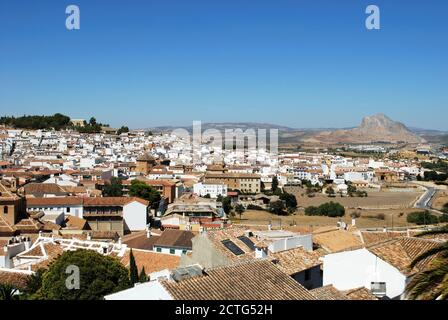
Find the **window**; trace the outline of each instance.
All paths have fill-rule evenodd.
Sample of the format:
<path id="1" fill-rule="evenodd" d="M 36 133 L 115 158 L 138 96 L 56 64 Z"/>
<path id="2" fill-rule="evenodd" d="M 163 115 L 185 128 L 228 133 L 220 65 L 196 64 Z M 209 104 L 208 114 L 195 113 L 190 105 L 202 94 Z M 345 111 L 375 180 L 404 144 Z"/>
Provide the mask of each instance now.
<path id="1" fill-rule="evenodd" d="M 8 206 L 4 206 L 3 212 L 5 213 L 3 214 L 8 214 Z"/>
<path id="2" fill-rule="evenodd" d="M 170 249 L 170 254 L 175 254 L 175 249 Z"/>
<path id="3" fill-rule="evenodd" d="M 162 251 L 160 247 L 157 247 L 156 250 L 156 252 L 161 252 Z"/>
<path id="4" fill-rule="evenodd" d="M 70 207 L 67 207 L 66 210 L 67 213 L 70 213 Z"/>
<path id="5" fill-rule="evenodd" d="M 187 252 L 188 251 L 184 249 L 183 251 L 182 249 L 182 254 L 186 254 Z"/>
<path id="6" fill-rule="evenodd" d="M 311 280 L 311 269 L 307 269 L 306 271 L 305 269 L 305 275 L 304 273 L 305 281 L 307 281 Z"/>

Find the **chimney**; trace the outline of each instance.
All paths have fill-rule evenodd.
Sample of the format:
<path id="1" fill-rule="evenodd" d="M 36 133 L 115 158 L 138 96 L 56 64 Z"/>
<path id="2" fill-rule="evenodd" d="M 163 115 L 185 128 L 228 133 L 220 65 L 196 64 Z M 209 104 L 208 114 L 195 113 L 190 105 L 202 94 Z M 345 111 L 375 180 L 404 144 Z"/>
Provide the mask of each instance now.
<path id="1" fill-rule="evenodd" d="M 118 245 L 121 246 L 122 244 L 122 240 L 120 236 L 118 239 Z"/>
<path id="2" fill-rule="evenodd" d="M 271 231 L 272 230 L 272 226 L 270 223 L 268 226 L 268 230 Z"/>
<path id="3" fill-rule="evenodd" d="M 3 249 L 6 254 L 8 251 L 8 246 L 6 245 L 4 245 Z"/>
<path id="4" fill-rule="evenodd" d="M 26 237 L 24 241 L 25 249 L 26 250 L 30 249 L 31 245 L 31 241 L 30 237 Z"/>
<path id="5" fill-rule="evenodd" d="M 410 237 L 410 229 L 408 229 L 406 230 L 407 236 L 408 237 Z"/>
<path id="6" fill-rule="evenodd" d="M 351 225 L 354 226 L 356 225 L 356 219 L 354 218 L 352 218 Z"/>
<path id="7" fill-rule="evenodd" d="M 261 247 L 256 247 L 255 250 L 255 258 L 258 259 L 266 258 L 267 256 L 267 254 L 266 250 L 268 249 Z"/>
<path id="8" fill-rule="evenodd" d="M 149 228 L 146 230 L 146 234 L 147 238 L 150 238 L 151 236 L 151 230 L 150 232 Z"/>
<path id="9" fill-rule="evenodd" d="M 383 231 L 384 233 L 388 231 L 387 230 L 386 227 L 383 227 Z"/>
<path id="10" fill-rule="evenodd" d="M 90 240 L 88 241 L 92 240 L 91 234 L 89 232 L 87 235 L 87 240 Z"/>

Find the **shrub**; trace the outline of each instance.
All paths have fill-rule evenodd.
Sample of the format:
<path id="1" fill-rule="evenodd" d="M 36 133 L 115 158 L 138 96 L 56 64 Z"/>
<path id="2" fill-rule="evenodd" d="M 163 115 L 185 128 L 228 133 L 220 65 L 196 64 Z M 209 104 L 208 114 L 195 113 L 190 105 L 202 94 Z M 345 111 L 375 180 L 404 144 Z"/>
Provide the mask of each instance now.
<path id="1" fill-rule="evenodd" d="M 247 210 L 266 210 L 261 207 L 257 205 L 250 204 L 247 206 Z"/>
<path id="2" fill-rule="evenodd" d="M 313 207 L 313 206 L 305 208 L 305 215 L 310 215 L 308 216 L 316 215 L 332 217 L 341 217 L 345 215 L 345 209 L 341 204 L 337 203 L 330 201 L 332 202 L 325 203 L 321 205 L 318 207 Z"/>
<path id="3" fill-rule="evenodd" d="M 384 213 L 381 213 L 376 215 L 376 219 L 383 220 L 385 220 L 386 217 Z"/>
<path id="4" fill-rule="evenodd" d="M 439 221 L 438 217 L 432 214 L 428 211 L 424 211 L 426 212 L 413 212 L 408 214 L 407 217 L 407 222 L 410 223 L 414 223 L 418 225 L 431 224 L 435 224 L 439 222 Z"/>
<path id="5" fill-rule="evenodd" d="M 311 216 L 320 215 L 318 207 L 312 206 L 308 206 L 310 207 L 305 208 L 305 215 Z"/>

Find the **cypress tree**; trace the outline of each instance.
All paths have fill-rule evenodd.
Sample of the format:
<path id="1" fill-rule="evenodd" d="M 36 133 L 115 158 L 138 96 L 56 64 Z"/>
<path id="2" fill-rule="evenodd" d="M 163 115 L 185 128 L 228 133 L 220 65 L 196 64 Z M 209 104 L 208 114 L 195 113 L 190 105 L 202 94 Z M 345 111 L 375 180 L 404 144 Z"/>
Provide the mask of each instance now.
<path id="1" fill-rule="evenodd" d="M 140 273 L 139 280 L 140 283 L 147 282 L 148 280 L 148 278 L 146 274 L 144 266 L 143 266 Z"/>
<path id="2" fill-rule="evenodd" d="M 132 249 L 131 248 L 130 255 L 130 280 L 132 284 L 139 282 L 138 270 L 137 267 L 133 253 Z"/>

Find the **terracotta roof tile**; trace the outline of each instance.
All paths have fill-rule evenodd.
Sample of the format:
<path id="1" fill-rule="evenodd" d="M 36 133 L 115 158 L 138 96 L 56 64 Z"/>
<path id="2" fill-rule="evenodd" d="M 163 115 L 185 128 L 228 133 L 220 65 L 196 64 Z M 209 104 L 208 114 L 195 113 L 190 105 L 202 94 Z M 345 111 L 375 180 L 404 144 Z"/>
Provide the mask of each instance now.
<path id="1" fill-rule="evenodd" d="M 166 269 L 174 269 L 178 267 L 180 261 L 180 257 L 178 256 L 168 254 L 152 252 L 150 251 L 136 250 L 132 250 L 136 263 L 139 273 L 144 266 L 146 274 L 148 274 Z M 121 263 L 126 267 L 129 268 L 130 256 L 130 251 L 129 249 L 121 259 Z"/>
<path id="2" fill-rule="evenodd" d="M 364 287 L 359 287 L 361 288 L 356 288 L 351 290 L 343 291 L 347 298 L 351 300 L 379 300 L 376 296 L 371 293 L 368 289 Z"/>
<path id="3" fill-rule="evenodd" d="M 22 289 L 26 288 L 27 283 L 27 279 L 30 277 L 27 275 L 22 273 L 9 271 L 0 271 L 0 284 L 8 284 L 13 286 L 18 289 Z"/>
<path id="4" fill-rule="evenodd" d="M 168 247 L 175 248 L 189 248 L 191 251 L 192 245 L 191 239 L 196 235 L 192 232 L 188 231 L 171 229 L 166 229 L 157 239 L 154 244 L 154 246 Z"/>
<path id="5" fill-rule="evenodd" d="M 349 300 L 341 291 L 337 290 L 332 284 L 328 285 L 310 290 L 313 295 L 319 300 Z"/>
<path id="6" fill-rule="evenodd" d="M 395 239 L 368 247 L 367 249 L 384 261 L 390 264 L 406 275 L 411 275 L 425 268 L 428 263 L 433 259 L 431 258 L 427 258 L 419 263 L 410 271 L 409 266 L 414 259 L 422 253 L 435 247 L 439 246 L 441 242 L 425 239 L 406 237 Z"/>
<path id="7" fill-rule="evenodd" d="M 329 252 L 336 252 L 364 247 L 360 237 L 349 231 L 339 230 L 333 230 L 320 233 L 313 233 L 313 241 L 318 244 Z"/>
<path id="8" fill-rule="evenodd" d="M 287 274 L 292 275 L 297 273 L 311 268 L 317 266 L 321 265 L 322 263 L 319 259 L 320 255 L 314 252 L 310 252 L 306 250 L 302 247 L 291 249 L 274 253 L 269 252 L 268 257 L 270 259 L 274 259 L 278 261 L 275 265 L 281 270 Z"/>
<path id="9" fill-rule="evenodd" d="M 167 291 L 177 300 L 313 300 L 317 299 L 311 293 L 292 278 L 275 267 L 270 261 L 264 260 L 259 260 L 240 262 L 232 265 L 210 269 L 208 269 L 204 275 L 186 279 L 178 282 L 166 280 L 161 282 Z"/>

